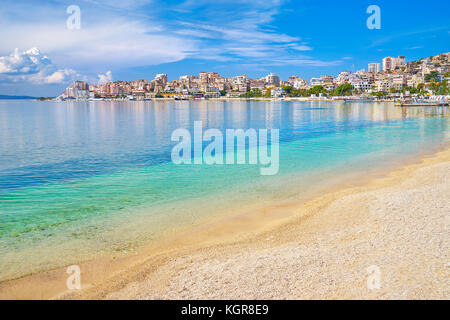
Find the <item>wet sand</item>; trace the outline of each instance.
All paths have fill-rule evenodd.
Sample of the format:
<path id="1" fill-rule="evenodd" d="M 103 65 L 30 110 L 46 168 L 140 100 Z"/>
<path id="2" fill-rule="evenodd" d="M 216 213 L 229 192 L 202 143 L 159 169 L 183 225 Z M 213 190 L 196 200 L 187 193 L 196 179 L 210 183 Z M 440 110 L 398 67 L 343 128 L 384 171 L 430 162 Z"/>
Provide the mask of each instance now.
<path id="1" fill-rule="evenodd" d="M 113 299 L 342 299 L 448 299 L 450 295 L 449 241 L 450 237 L 450 149 L 426 158 L 420 162 L 399 168 L 362 186 L 345 187 L 330 191 L 309 201 L 291 202 L 212 221 L 181 231 L 176 235 L 133 255 L 99 259 L 80 264 L 83 291 L 70 291 L 66 289 L 67 270 L 63 268 L 0 283 L 0 298 Z M 367 282 L 370 276 L 368 267 L 379 269 L 379 289 L 369 289 Z"/>

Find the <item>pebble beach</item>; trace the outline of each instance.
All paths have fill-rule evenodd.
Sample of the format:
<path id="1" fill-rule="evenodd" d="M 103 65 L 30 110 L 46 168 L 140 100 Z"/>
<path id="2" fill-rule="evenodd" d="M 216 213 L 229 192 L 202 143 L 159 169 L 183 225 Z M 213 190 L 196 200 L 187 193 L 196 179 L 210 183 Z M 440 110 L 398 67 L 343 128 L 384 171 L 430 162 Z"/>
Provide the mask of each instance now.
<path id="1" fill-rule="evenodd" d="M 292 214 L 297 216 L 288 223 L 257 236 L 251 241 L 207 247 L 188 254 L 177 255 L 149 273 L 141 276 L 140 281 L 129 283 L 121 289 L 104 296 L 109 299 L 446 299 L 450 298 L 449 229 L 450 151 L 445 151 L 418 164 L 411 165 L 392 173 L 387 177 L 372 182 L 365 186 L 330 194 L 303 206 L 292 209 Z M 379 272 L 379 288 L 371 288 L 368 283 L 374 266 Z"/>

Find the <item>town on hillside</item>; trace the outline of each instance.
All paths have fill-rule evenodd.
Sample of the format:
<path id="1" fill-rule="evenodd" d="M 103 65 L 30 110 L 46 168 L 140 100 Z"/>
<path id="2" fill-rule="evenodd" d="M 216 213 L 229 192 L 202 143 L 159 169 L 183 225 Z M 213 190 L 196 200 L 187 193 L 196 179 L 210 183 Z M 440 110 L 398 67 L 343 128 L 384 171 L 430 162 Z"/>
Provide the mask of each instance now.
<path id="1" fill-rule="evenodd" d="M 176 80 L 169 81 L 167 74 L 159 74 L 151 81 L 143 79 L 131 81 L 114 81 L 98 84 L 89 84 L 84 81 L 77 81 L 68 87 L 56 100 L 102 100 L 106 99 L 143 101 L 154 99 L 170 99 L 181 100 L 219 98 L 260 98 L 281 99 L 285 98 L 312 99 L 337 99 L 341 97 L 347 97 L 382 100 L 387 99 L 397 99 L 407 97 L 418 97 L 432 99 L 438 97 L 444 97 L 448 101 L 450 72 L 450 52 L 406 63 L 404 56 L 392 57 L 385 57 L 381 64 L 376 62 L 368 64 L 368 68 L 354 72 L 346 71 L 340 72 L 337 76 L 325 75 L 316 78 L 312 78 L 308 81 L 296 76 L 291 76 L 287 81 L 281 80 L 279 76 L 272 73 L 260 79 L 250 79 L 245 74 L 229 78 L 223 77 L 218 72 L 200 72 L 199 76 L 185 75 Z"/>

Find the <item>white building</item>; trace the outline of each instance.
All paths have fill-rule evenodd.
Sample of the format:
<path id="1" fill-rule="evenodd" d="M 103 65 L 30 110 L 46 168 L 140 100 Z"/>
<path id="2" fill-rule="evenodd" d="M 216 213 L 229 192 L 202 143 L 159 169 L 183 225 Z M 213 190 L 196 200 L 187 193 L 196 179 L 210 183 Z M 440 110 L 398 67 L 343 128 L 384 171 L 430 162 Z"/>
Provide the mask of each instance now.
<path id="1" fill-rule="evenodd" d="M 396 90 L 402 90 L 405 85 L 406 87 L 407 83 L 407 78 L 405 75 L 399 74 L 400 75 L 395 75 L 392 79 L 392 87 Z"/>
<path id="2" fill-rule="evenodd" d="M 288 81 L 291 86 L 296 89 L 304 89 L 308 88 L 306 80 L 295 76 L 291 76 Z"/>
<path id="3" fill-rule="evenodd" d="M 154 79 L 153 81 L 157 81 L 161 83 L 161 84 L 165 86 L 166 85 L 168 81 L 168 77 L 167 74 L 157 74 Z"/>
<path id="4" fill-rule="evenodd" d="M 310 86 L 312 87 L 322 85 L 322 79 L 320 78 L 311 78 L 310 81 Z"/>
<path id="5" fill-rule="evenodd" d="M 351 73 L 347 71 L 342 71 L 344 72 L 340 72 L 337 78 L 334 79 L 334 83 L 338 86 L 340 85 L 348 82 L 350 77 Z"/>
<path id="6" fill-rule="evenodd" d="M 271 97 L 275 98 L 282 97 L 285 95 L 283 88 L 279 87 L 276 87 L 271 90 Z"/>
<path id="7" fill-rule="evenodd" d="M 70 86 L 66 88 L 66 93 L 63 98 L 85 99 L 89 99 L 90 92 L 89 91 L 89 86 L 87 82 L 81 81 L 77 81 Z"/>
<path id="8" fill-rule="evenodd" d="M 391 80 L 387 79 L 383 79 L 376 81 L 376 83 L 375 84 L 378 92 L 389 92 L 392 86 L 392 84 Z"/>
<path id="9" fill-rule="evenodd" d="M 383 64 L 383 71 L 392 71 L 399 67 L 402 67 L 406 65 L 405 62 L 405 57 L 403 56 L 399 56 L 398 58 L 392 57 L 385 57 L 382 62 Z"/>
<path id="10" fill-rule="evenodd" d="M 380 71 L 380 63 L 369 63 L 368 68 L 368 72 L 371 73 L 379 73 Z"/>
<path id="11" fill-rule="evenodd" d="M 276 75 L 273 72 L 265 77 L 265 80 L 268 85 L 280 85 L 280 78 Z"/>
<path id="12" fill-rule="evenodd" d="M 353 79 L 351 82 L 351 83 L 354 88 L 355 89 L 364 92 L 368 92 L 372 90 L 372 86 L 370 82 L 360 79 Z"/>

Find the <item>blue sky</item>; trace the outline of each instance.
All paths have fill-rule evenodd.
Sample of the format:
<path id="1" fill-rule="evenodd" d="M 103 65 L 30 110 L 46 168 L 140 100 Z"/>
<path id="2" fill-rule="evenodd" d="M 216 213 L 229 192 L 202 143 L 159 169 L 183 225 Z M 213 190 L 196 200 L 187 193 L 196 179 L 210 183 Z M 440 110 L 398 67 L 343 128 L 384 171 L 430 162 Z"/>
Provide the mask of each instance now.
<path id="1" fill-rule="evenodd" d="M 404 55 L 408 61 L 450 51 L 450 1 L 372 1 L 254 0 L 204 0 L 168 1 L 146 0 L 17 1 L 3 0 L 0 12 L 0 94 L 57 95 L 74 79 L 83 79 L 93 82 L 112 80 L 152 79 L 156 73 L 167 73 L 171 80 L 185 74 L 197 74 L 201 71 L 216 71 L 225 76 L 244 74 L 257 79 L 273 71 L 286 80 L 292 74 L 308 79 L 325 74 L 335 75 L 340 71 L 367 68 L 368 62 L 381 62 L 382 57 Z M 370 5 L 378 5 L 381 10 L 381 30 L 369 30 L 365 24 L 369 16 L 366 11 Z M 81 29 L 69 30 L 65 22 L 70 15 L 66 11 L 69 5 L 78 5 L 81 11 Z"/>

